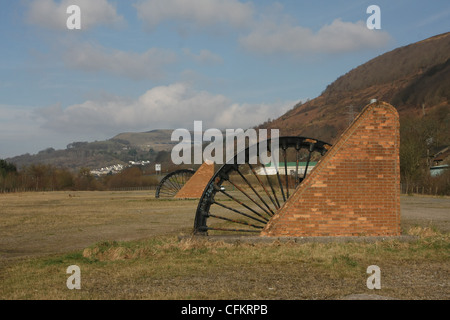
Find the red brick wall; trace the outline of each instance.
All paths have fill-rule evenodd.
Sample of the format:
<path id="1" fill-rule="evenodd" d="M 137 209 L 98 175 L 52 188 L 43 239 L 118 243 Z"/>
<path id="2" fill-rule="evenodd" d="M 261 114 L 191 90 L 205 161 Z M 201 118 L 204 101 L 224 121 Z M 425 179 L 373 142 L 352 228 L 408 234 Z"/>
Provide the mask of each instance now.
<path id="1" fill-rule="evenodd" d="M 391 236 L 400 234 L 400 218 L 399 125 L 398 113 L 395 108 L 385 102 L 375 102 L 365 107 L 351 125 L 342 135 L 336 144 L 331 148 L 305 180 L 299 186 L 285 204 L 266 226 L 261 235 L 270 236 Z"/>
<path id="2" fill-rule="evenodd" d="M 174 198 L 201 198 L 202 194 L 208 183 L 214 174 L 214 163 L 210 161 L 205 161 L 195 173 L 187 182 L 177 193 Z"/>

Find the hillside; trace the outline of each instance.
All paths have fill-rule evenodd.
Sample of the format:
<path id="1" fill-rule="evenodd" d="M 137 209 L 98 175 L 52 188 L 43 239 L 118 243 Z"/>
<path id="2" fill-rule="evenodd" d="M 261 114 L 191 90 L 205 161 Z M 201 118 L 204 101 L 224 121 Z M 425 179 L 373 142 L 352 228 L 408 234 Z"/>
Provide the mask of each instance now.
<path id="1" fill-rule="evenodd" d="M 57 150 L 50 148 L 41 151 L 34 155 L 26 154 L 7 159 L 7 161 L 15 164 L 19 169 L 32 164 L 50 164 L 57 167 L 64 167 L 76 171 L 83 167 L 86 167 L 91 169 L 109 166 L 116 164 L 126 164 L 130 161 L 139 160 L 149 160 L 153 162 L 170 150 L 176 142 L 171 142 L 171 136 L 172 130 L 153 130 L 153 131 L 138 133 L 121 133 L 108 140 L 91 142 L 75 142 L 68 144 L 66 149 L 62 150 Z"/>
<path id="2" fill-rule="evenodd" d="M 110 139 L 112 141 L 121 143 L 132 146 L 140 150 L 148 150 L 152 149 L 156 152 L 171 149 L 173 145 L 171 141 L 171 135 L 173 130 L 154 130 L 146 132 L 139 133 L 129 132 L 125 133 L 121 133 Z"/>
<path id="3" fill-rule="evenodd" d="M 450 33 L 446 33 L 387 52 L 348 72 L 329 85 L 320 96 L 305 103 L 296 105 L 289 111 L 277 119 L 258 127 L 263 128 L 280 128 L 281 135 L 302 135 L 312 137 L 332 143 L 345 129 L 356 114 L 373 99 L 385 101 L 395 106 L 399 112 L 402 119 L 409 116 L 421 117 L 428 114 L 432 114 L 447 117 L 450 109 L 449 101 L 450 95 Z M 441 129 L 450 134 L 448 124 Z"/>

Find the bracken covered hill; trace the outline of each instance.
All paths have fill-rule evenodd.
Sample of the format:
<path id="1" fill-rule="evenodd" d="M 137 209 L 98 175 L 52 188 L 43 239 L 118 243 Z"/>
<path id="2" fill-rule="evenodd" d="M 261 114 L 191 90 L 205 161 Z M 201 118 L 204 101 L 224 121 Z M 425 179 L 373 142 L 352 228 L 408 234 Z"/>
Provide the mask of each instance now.
<path id="1" fill-rule="evenodd" d="M 445 33 L 394 50 L 381 55 L 350 71 L 329 85 L 320 96 L 303 104 L 299 104 L 285 114 L 269 123 L 262 124 L 259 128 L 279 128 L 281 135 L 300 135 L 307 136 L 333 143 L 340 134 L 345 130 L 352 118 L 356 114 L 373 99 L 385 101 L 395 106 L 399 112 L 401 119 L 408 116 L 421 117 L 427 114 L 448 118 L 450 93 L 450 33 Z M 440 129 L 448 132 L 448 124 Z"/>

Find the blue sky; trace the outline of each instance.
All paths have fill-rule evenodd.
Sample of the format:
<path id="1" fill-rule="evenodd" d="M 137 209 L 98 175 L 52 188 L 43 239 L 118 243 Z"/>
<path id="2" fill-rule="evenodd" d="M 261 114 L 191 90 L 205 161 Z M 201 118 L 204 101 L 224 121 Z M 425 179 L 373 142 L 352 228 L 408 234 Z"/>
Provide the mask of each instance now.
<path id="1" fill-rule="evenodd" d="M 317 97 L 334 80 L 352 69 L 385 52 L 450 30 L 450 6 L 448 0 L 418 1 L 325 1 L 163 0 L 22 0 L 18 1 L 0 0 L 0 159 L 26 153 L 32 154 L 49 147 L 60 149 L 74 141 L 91 141 L 107 139 L 121 132 L 138 132 L 156 129 L 192 128 L 194 120 L 203 120 L 203 128 L 233 129 L 250 127 L 281 115 L 298 102 Z M 81 30 L 68 30 L 66 23 L 70 15 L 65 10 L 74 3 L 81 8 Z M 370 5 L 378 5 L 381 11 L 381 30 L 368 30 L 366 22 L 370 15 L 366 11 Z"/>

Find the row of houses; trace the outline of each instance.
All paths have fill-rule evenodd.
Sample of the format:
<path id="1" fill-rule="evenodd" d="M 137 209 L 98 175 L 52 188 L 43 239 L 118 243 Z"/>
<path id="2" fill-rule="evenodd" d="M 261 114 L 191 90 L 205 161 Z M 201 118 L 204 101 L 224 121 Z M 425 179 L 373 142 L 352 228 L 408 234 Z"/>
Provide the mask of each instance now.
<path id="1" fill-rule="evenodd" d="M 103 175 L 120 173 L 121 171 L 127 167 L 138 166 L 142 166 L 150 164 L 150 160 L 144 160 L 140 161 L 129 161 L 129 165 L 127 166 L 126 166 L 122 164 L 117 164 L 105 167 L 103 167 L 99 169 L 94 169 L 90 171 L 91 174 L 98 177 L 99 176 L 103 176 Z"/>
<path id="2" fill-rule="evenodd" d="M 125 167 L 124 165 L 120 164 L 115 164 L 115 165 L 104 167 L 103 167 L 99 169 L 94 169 L 89 172 L 94 176 L 101 176 L 109 174 L 115 174 L 121 172 Z"/>

